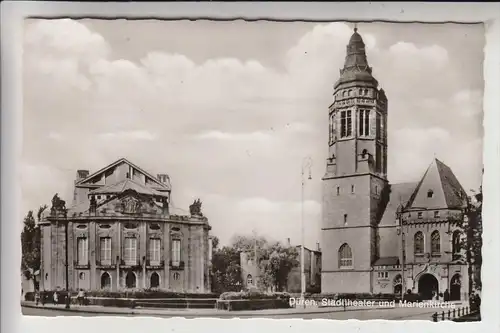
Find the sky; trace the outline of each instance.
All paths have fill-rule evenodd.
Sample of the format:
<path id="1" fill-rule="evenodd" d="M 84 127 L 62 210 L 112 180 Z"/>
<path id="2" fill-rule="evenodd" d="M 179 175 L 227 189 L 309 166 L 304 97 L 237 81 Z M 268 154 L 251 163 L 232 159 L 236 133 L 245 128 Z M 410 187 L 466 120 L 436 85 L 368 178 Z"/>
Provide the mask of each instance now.
<path id="1" fill-rule="evenodd" d="M 23 62 L 23 124 L 22 205 L 24 212 L 50 202 L 55 192 L 70 203 L 77 169 L 97 170 L 123 157 L 153 174 L 168 173 L 172 183 L 172 204 L 177 212 L 187 212 L 194 198 L 200 198 L 214 234 L 226 245 L 235 234 L 249 234 L 253 231 L 277 240 L 300 244 L 301 209 L 304 209 L 306 247 L 314 247 L 320 240 L 321 216 L 321 178 L 325 172 L 328 143 L 328 107 L 333 100 L 333 87 L 344 61 L 347 43 L 353 32 L 353 23 L 341 23 L 213 21 L 104 20 L 31 20 L 25 22 Z M 358 31 L 365 41 L 369 65 L 388 97 L 388 178 L 391 183 L 419 181 L 434 156 L 450 166 L 466 190 L 477 189 L 481 182 L 483 129 L 482 118 L 484 29 L 482 25 L 375 23 L 358 23 Z M 305 182 L 303 201 L 301 197 L 301 167 L 305 157 L 312 157 L 311 179 Z"/>

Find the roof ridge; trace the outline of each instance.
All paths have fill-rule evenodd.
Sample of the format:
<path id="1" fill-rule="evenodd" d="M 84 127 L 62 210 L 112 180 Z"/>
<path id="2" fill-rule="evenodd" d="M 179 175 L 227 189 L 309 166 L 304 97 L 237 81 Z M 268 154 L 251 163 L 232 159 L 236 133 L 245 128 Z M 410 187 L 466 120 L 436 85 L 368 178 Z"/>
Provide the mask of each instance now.
<path id="1" fill-rule="evenodd" d="M 436 164 L 438 173 L 440 180 L 441 185 L 445 198 L 446 203 L 449 207 L 458 206 L 462 205 L 463 195 L 468 196 L 457 178 L 450 167 L 441 161 L 436 159 Z M 447 190 L 449 185 L 449 191 Z"/>
<path id="2" fill-rule="evenodd" d="M 433 160 L 428 166 L 426 170 L 421 178 L 418 182 L 417 186 L 416 187 L 409 199 L 407 203 L 405 208 L 409 208 L 413 203 L 418 193 L 423 182 L 431 167 L 434 162 Z"/>
<path id="3" fill-rule="evenodd" d="M 83 183 L 98 174 L 103 172 L 112 167 L 113 167 L 122 162 L 124 162 L 143 173 L 150 178 L 156 183 L 161 186 L 165 188 L 170 189 L 170 188 L 169 184 L 168 186 L 160 182 L 154 175 L 135 164 L 131 162 L 131 161 L 124 157 L 123 157 L 111 163 L 102 168 L 97 171 L 90 174 L 85 178 L 80 180 L 75 184 L 77 185 Z"/>

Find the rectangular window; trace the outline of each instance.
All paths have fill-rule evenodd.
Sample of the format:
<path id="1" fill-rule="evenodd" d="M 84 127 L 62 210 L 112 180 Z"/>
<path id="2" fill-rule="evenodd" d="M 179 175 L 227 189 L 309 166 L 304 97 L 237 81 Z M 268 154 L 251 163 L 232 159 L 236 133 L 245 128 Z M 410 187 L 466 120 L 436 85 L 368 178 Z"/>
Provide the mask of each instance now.
<path id="1" fill-rule="evenodd" d="M 364 118 L 365 124 L 365 134 L 363 135 L 369 136 L 370 134 L 370 110 L 365 110 L 365 120 Z"/>
<path id="2" fill-rule="evenodd" d="M 351 193 L 354 194 L 355 192 L 355 186 L 353 185 L 351 185 Z"/>
<path id="3" fill-rule="evenodd" d="M 434 218 L 439 218 L 440 216 L 440 212 L 439 211 L 435 211 L 434 214 Z"/>
<path id="4" fill-rule="evenodd" d="M 181 241 L 178 239 L 173 239 L 172 242 L 171 257 L 172 262 L 172 266 L 178 266 L 180 265 L 181 257 Z"/>
<path id="5" fill-rule="evenodd" d="M 101 238 L 100 239 L 100 257 L 101 265 L 111 265 L 111 238 L 109 237 L 103 237 Z"/>
<path id="6" fill-rule="evenodd" d="M 81 237 L 77 239 L 77 249 L 78 265 L 87 265 L 89 264 L 88 255 L 88 239 L 86 238 Z"/>
<path id="7" fill-rule="evenodd" d="M 341 138 L 348 137 L 352 135 L 352 126 L 351 111 L 349 110 L 347 111 L 341 111 Z"/>
<path id="8" fill-rule="evenodd" d="M 418 218 L 421 219 L 423 218 L 423 213 L 422 212 L 418 212 Z"/>
<path id="9" fill-rule="evenodd" d="M 330 143 L 332 143 L 335 141 L 336 137 L 336 123 L 335 125 L 336 119 L 335 114 L 332 114 L 330 118 Z"/>
<path id="10" fill-rule="evenodd" d="M 344 214 L 344 224 L 346 225 L 347 224 L 347 220 L 348 216 L 347 214 Z"/>
<path id="11" fill-rule="evenodd" d="M 376 170 L 377 172 L 381 172 L 382 170 L 382 148 L 378 143 L 376 146 Z"/>
<path id="12" fill-rule="evenodd" d="M 336 188 L 336 193 L 338 197 L 340 194 L 340 188 L 338 185 Z"/>
<path id="13" fill-rule="evenodd" d="M 376 138 L 379 139 L 381 138 L 381 117 L 380 113 L 377 113 L 376 116 Z"/>
<path id="14" fill-rule="evenodd" d="M 358 122 L 359 134 L 361 136 L 368 136 L 369 134 L 369 122 L 370 110 L 360 110 L 359 113 L 359 124 Z"/>
<path id="15" fill-rule="evenodd" d="M 137 239 L 132 237 L 126 237 L 124 241 L 124 259 L 125 265 L 137 265 Z"/>
<path id="16" fill-rule="evenodd" d="M 161 240 L 158 238 L 151 238 L 149 244 L 149 257 L 151 265 L 155 266 L 160 264 L 160 256 Z"/>

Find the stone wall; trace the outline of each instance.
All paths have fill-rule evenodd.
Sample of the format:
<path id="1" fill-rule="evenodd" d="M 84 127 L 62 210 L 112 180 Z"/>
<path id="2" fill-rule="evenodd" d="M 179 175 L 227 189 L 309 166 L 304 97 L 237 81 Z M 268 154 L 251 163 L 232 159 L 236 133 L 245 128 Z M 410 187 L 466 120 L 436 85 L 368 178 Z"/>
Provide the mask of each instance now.
<path id="1" fill-rule="evenodd" d="M 101 290 L 101 277 L 103 273 L 109 273 L 111 280 L 110 292 L 126 289 L 125 277 L 128 272 L 133 272 L 136 277 L 136 289 L 151 288 L 151 275 L 155 272 L 159 275 L 160 285 L 158 289 L 182 292 L 210 292 L 210 286 L 205 278 L 208 274 L 208 227 L 202 224 L 190 225 L 172 222 L 153 222 L 161 228 L 157 229 L 150 228 L 152 222 L 137 221 L 130 221 L 137 225 L 137 229 L 126 229 L 125 225 L 129 222 L 121 221 L 98 221 L 94 219 L 73 221 L 68 223 L 68 262 L 69 289 Z M 42 290 L 65 289 L 66 278 L 65 255 L 65 222 L 54 223 L 42 225 L 42 251 L 41 286 Z M 171 231 L 174 227 L 179 228 L 181 236 L 181 267 L 174 269 L 170 267 L 171 253 Z M 129 236 L 137 237 L 137 266 L 126 266 L 122 260 L 124 253 L 124 239 Z M 149 238 L 161 238 L 160 266 L 151 266 L 149 260 Z M 100 237 L 111 237 L 111 263 L 104 265 L 100 259 Z M 77 239 L 81 237 L 88 238 L 88 263 L 78 263 L 78 244 Z"/>

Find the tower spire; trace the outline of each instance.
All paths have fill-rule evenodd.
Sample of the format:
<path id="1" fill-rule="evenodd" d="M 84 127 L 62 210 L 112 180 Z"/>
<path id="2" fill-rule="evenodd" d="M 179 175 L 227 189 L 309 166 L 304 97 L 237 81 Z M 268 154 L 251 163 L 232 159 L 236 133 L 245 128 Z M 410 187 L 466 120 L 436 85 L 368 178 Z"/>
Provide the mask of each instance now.
<path id="1" fill-rule="evenodd" d="M 358 24 L 354 23 L 354 31 L 349 40 L 346 50 L 346 55 L 343 68 L 340 71 L 340 77 L 335 86 L 336 89 L 340 84 L 355 81 L 360 81 L 369 82 L 377 87 L 378 84 L 372 75 L 372 70 L 368 63 L 365 47 L 365 44 L 362 37 L 358 32 Z"/>

